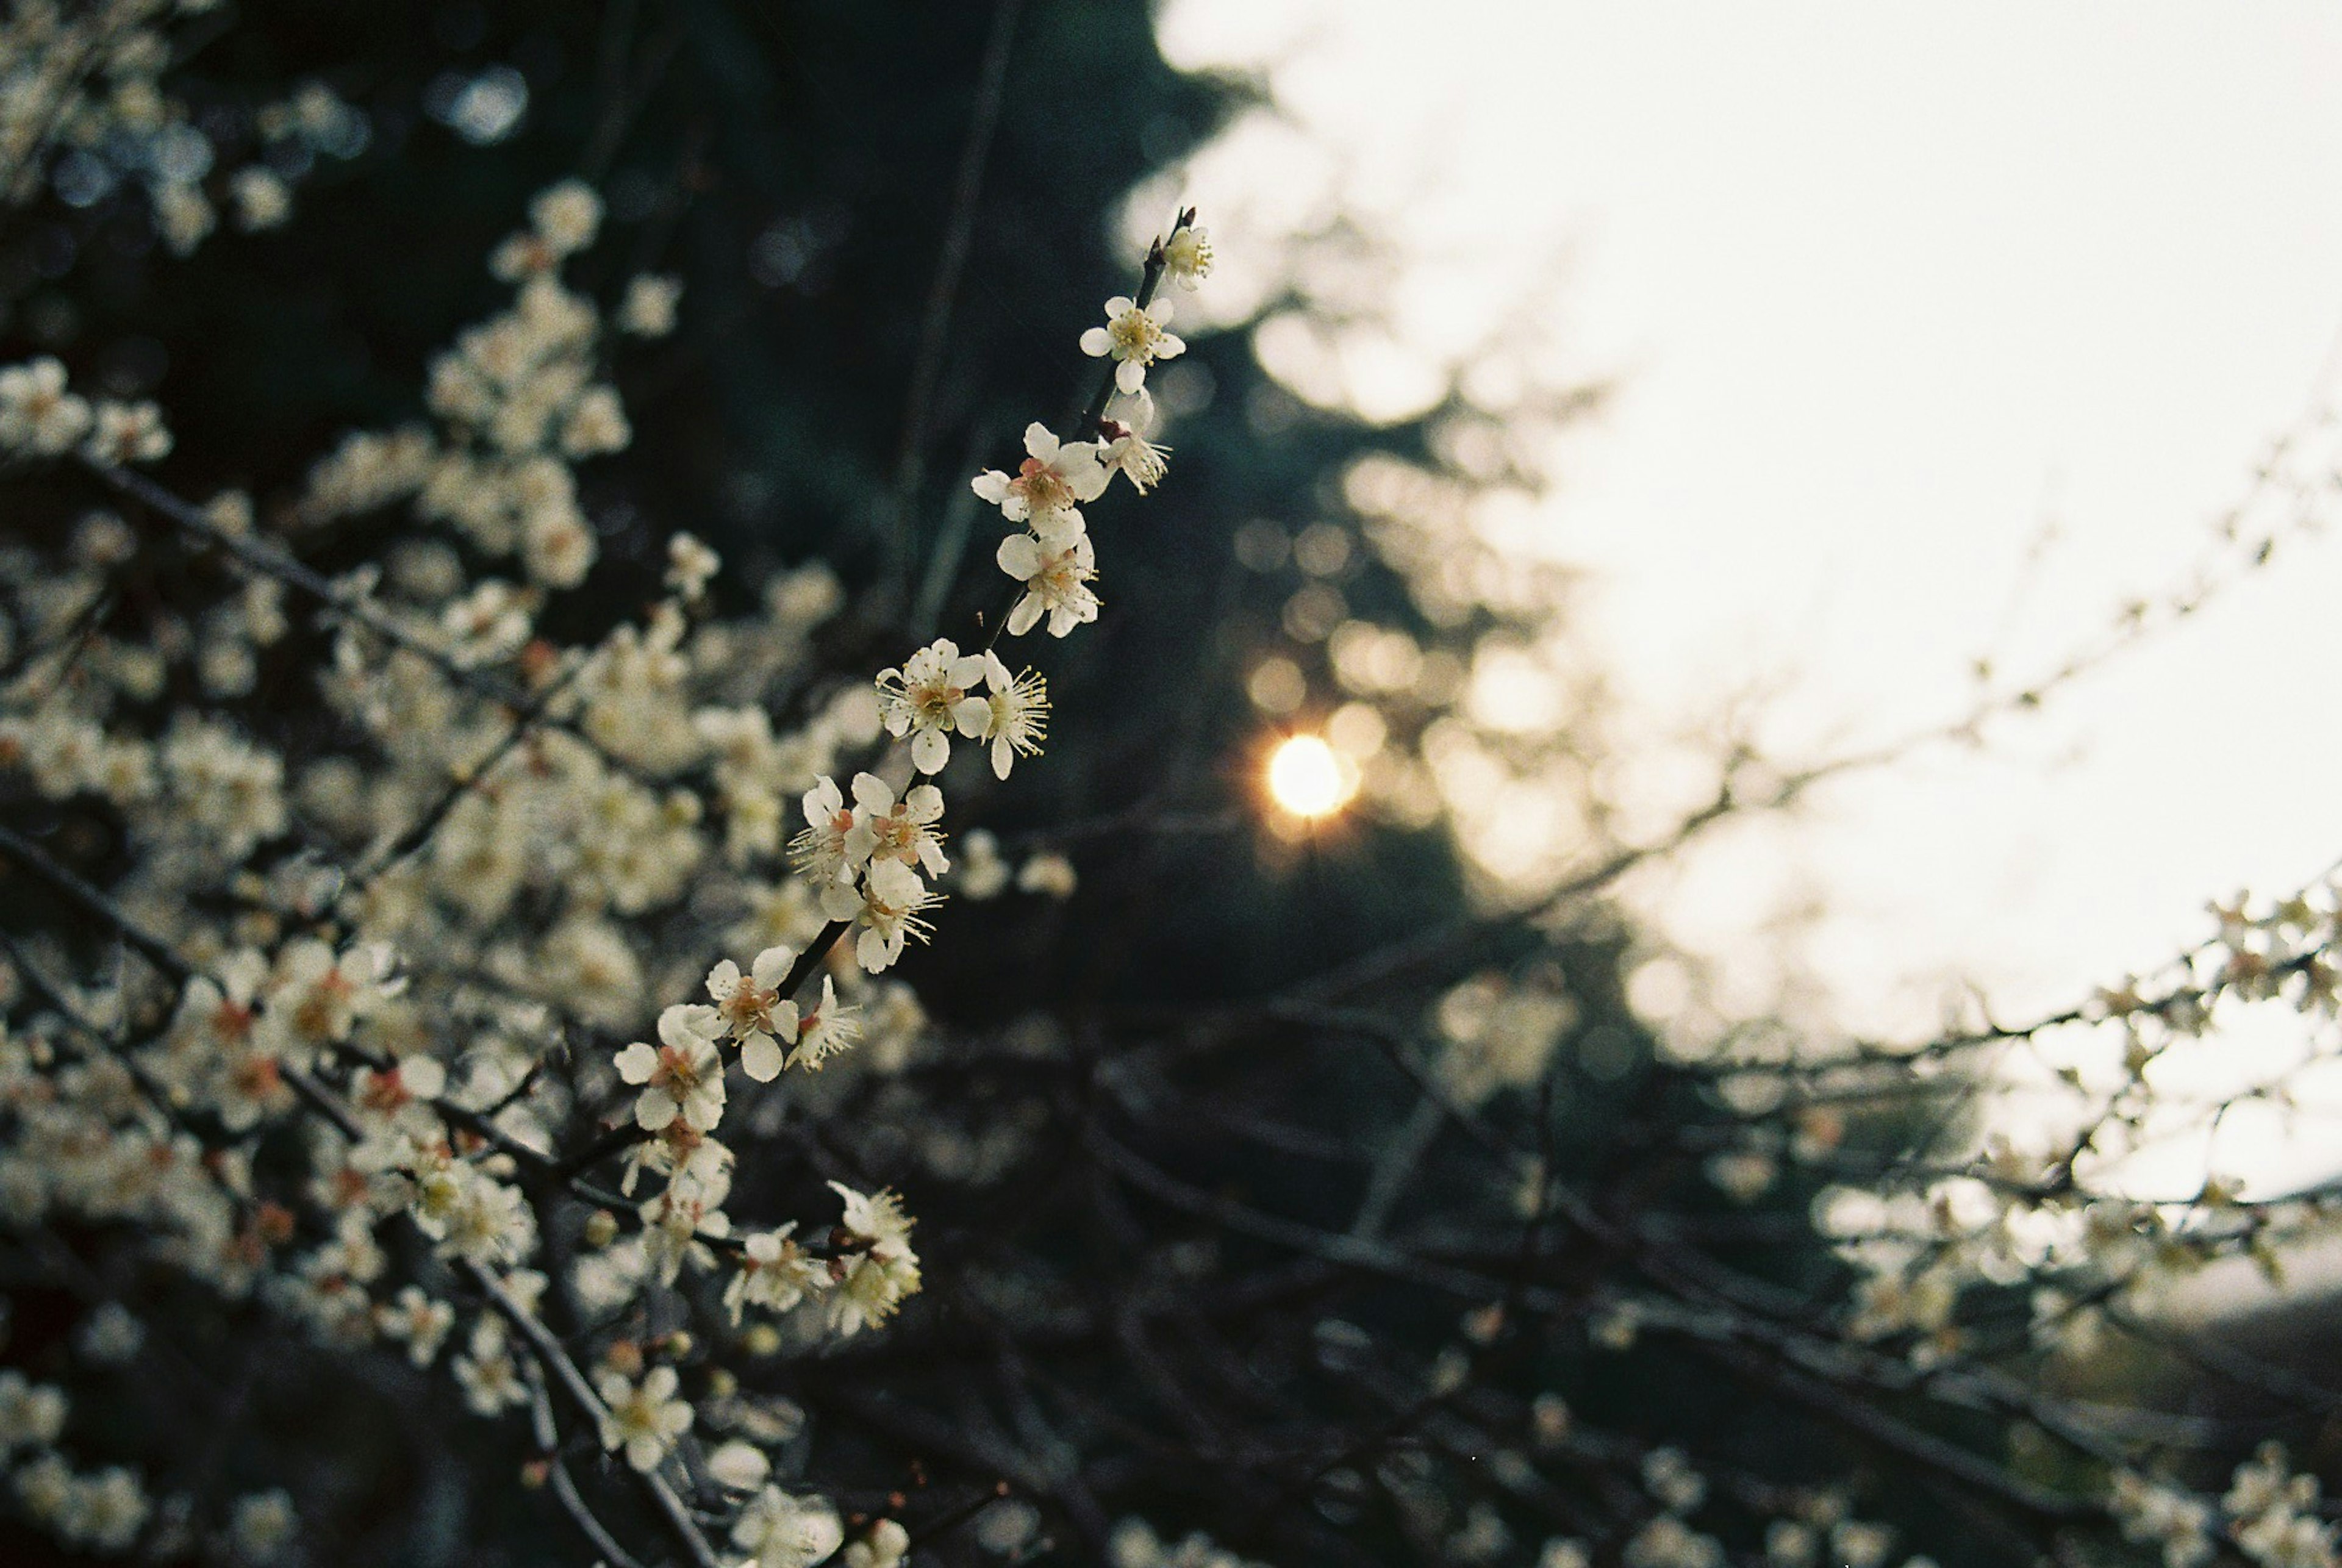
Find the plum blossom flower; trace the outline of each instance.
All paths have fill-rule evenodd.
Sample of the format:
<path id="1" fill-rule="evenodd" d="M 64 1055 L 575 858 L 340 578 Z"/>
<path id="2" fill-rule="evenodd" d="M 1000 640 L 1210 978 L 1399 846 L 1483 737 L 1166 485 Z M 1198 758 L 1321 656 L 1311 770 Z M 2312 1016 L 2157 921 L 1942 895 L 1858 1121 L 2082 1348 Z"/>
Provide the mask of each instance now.
<path id="1" fill-rule="evenodd" d="M 984 666 L 977 654 L 962 655 L 951 639 L 940 639 L 907 657 L 902 666 L 881 672 L 876 682 L 883 722 L 890 734 L 910 734 L 913 762 L 921 773 L 936 774 L 948 759 L 951 731 L 971 738 L 980 734 L 988 714 L 987 704 L 969 693 L 981 683 Z"/>
<path id="2" fill-rule="evenodd" d="M 69 393 L 64 365 L 53 357 L 45 357 L 0 370 L 0 449 L 15 448 L 37 455 L 56 455 L 70 450 L 87 433 L 93 419 L 87 402 Z"/>
<path id="3" fill-rule="evenodd" d="M 419 1286 L 409 1284 L 400 1291 L 394 1303 L 381 1303 L 375 1308 L 375 1326 L 385 1336 L 406 1342 L 410 1362 L 417 1367 L 427 1367 L 435 1357 L 455 1321 L 455 1311 L 448 1303 L 433 1300 Z"/>
<path id="4" fill-rule="evenodd" d="M 1163 247 L 1166 275 L 1183 289 L 1191 292 L 1197 290 L 1213 267 L 1214 255 L 1206 230 L 1192 225 L 1183 225 L 1175 231 Z"/>
<path id="5" fill-rule="evenodd" d="M 1013 675 L 1003 661 L 988 650 L 985 654 L 987 717 L 982 739 L 989 744 L 993 772 L 1003 781 L 1009 777 L 1015 756 L 1039 754 L 1049 707 L 1045 679 L 1032 668 Z"/>
<path id="6" fill-rule="evenodd" d="M 1102 429 L 1108 438 L 1104 446 L 1102 463 L 1107 470 L 1123 474 L 1139 494 L 1146 494 L 1163 478 L 1167 470 L 1166 455 L 1172 448 L 1153 444 L 1136 427 L 1114 420 L 1101 421 Z"/>
<path id="7" fill-rule="evenodd" d="M 913 1221 L 902 1210 L 899 1198 L 888 1190 L 865 1195 L 833 1181 L 829 1184 L 844 1202 L 845 1211 L 840 1226 L 854 1252 L 834 1273 L 836 1287 L 828 1296 L 834 1330 L 848 1337 L 866 1327 L 883 1323 L 920 1284 L 918 1260 L 908 1241 Z"/>
<path id="8" fill-rule="evenodd" d="M 1094 547 L 1086 533 L 1047 534 L 1020 534 L 1003 540 L 996 557 L 1003 571 L 1026 585 L 1026 593 L 1012 611 L 1006 628 L 1010 634 L 1022 635 L 1047 612 L 1050 634 L 1063 638 L 1076 625 L 1095 621 L 1101 603 L 1088 585 L 1096 577 Z M 988 717 L 988 705 L 976 730 Z"/>
<path id="9" fill-rule="evenodd" d="M 802 1013 L 796 1046 L 789 1064 L 817 1071 L 827 1058 L 850 1047 L 861 1035 L 862 1027 L 857 1009 L 837 1003 L 834 980 L 826 974 L 822 979 L 820 1000 L 814 1007 Z"/>
<path id="10" fill-rule="evenodd" d="M 83 453 L 95 464 L 119 466 L 156 460 L 169 454 L 175 442 L 164 422 L 160 408 L 151 401 L 125 404 L 105 400 L 95 404 L 94 424 L 83 444 Z"/>
<path id="11" fill-rule="evenodd" d="M 789 846 L 791 857 L 807 877 L 817 884 L 829 884 L 845 878 L 850 865 L 846 842 L 855 824 L 854 813 L 846 806 L 843 794 L 834 778 L 825 775 L 801 799 L 801 808 L 807 826 L 793 838 Z"/>
<path id="12" fill-rule="evenodd" d="M 723 1024 L 716 1008 L 704 1005 L 678 1004 L 665 1008 L 658 1020 L 659 1048 L 636 1041 L 616 1054 L 616 1069 L 626 1083 L 644 1086 L 635 1107 L 637 1125 L 656 1133 L 679 1118 L 694 1132 L 710 1132 L 721 1119 L 725 1102 L 723 1065 L 715 1043 Z"/>
<path id="13" fill-rule="evenodd" d="M 829 1560 L 844 1541 L 843 1528 L 836 1511 L 824 1499 L 792 1495 L 769 1483 L 745 1505 L 730 1533 L 731 1544 L 751 1554 L 741 1568 L 805 1568 Z"/>
<path id="14" fill-rule="evenodd" d="M 628 1463 L 638 1472 L 652 1472 L 673 1445 L 693 1425 L 694 1413 L 688 1403 L 676 1397 L 680 1377 L 672 1366 L 653 1367 L 638 1384 L 616 1371 L 603 1373 L 596 1387 L 606 1408 L 598 1423 L 604 1450 L 623 1449 Z"/>
<path id="15" fill-rule="evenodd" d="M 1009 522 L 1046 519 L 1075 512 L 1076 504 L 1092 501 L 1104 493 L 1111 475 L 1100 460 L 1100 446 L 1095 443 L 1063 443 L 1037 421 L 1028 425 L 1024 434 L 1027 456 L 1015 478 L 996 470 L 986 470 L 970 482 L 978 497 L 999 507 Z"/>
<path id="16" fill-rule="evenodd" d="M 794 1002 L 781 998 L 779 988 L 797 957 L 794 949 L 777 944 L 757 954 L 746 975 L 731 959 L 720 961 L 709 973 L 706 984 L 725 1028 L 739 1044 L 743 1069 L 749 1077 L 763 1084 L 776 1078 L 785 1064 L 781 1041 L 796 1042 L 798 1027 L 798 1011 Z"/>
<path id="17" fill-rule="evenodd" d="M 864 772 L 854 779 L 855 824 L 847 835 L 847 855 L 856 864 L 886 859 L 923 867 L 928 875 L 940 876 L 949 869 L 941 849 L 941 837 L 932 829 L 944 811 L 942 792 L 928 784 L 912 787 L 898 803 L 894 791 L 878 776 Z"/>
<path id="18" fill-rule="evenodd" d="M 1176 357 L 1186 350 L 1185 341 L 1166 330 L 1174 314 L 1170 301 L 1159 299 L 1143 307 L 1126 296 L 1116 296 L 1106 303 L 1106 326 L 1087 328 L 1079 341 L 1084 353 L 1092 357 L 1110 357 L 1116 360 L 1115 384 L 1123 394 L 1136 394 L 1144 385 L 1147 368 L 1156 362 Z"/>
<path id="19" fill-rule="evenodd" d="M 887 860 L 870 864 L 859 887 L 834 883 L 824 893 L 824 910 L 831 920 L 856 922 L 865 927 L 856 944 L 856 958 L 866 972 L 878 974 L 899 959 L 906 936 L 925 941 L 932 930 L 920 913 L 938 901 L 916 873 L 899 861 Z"/>
<path id="20" fill-rule="evenodd" d="M 776 1313 L 796 1307 L 807 1293 L 826 1284 L 826 1266 L 819 1260 L 810 1256 L 792 1239 L 795 1226 L 793 1222 L 774 1231 L 748 1235 L 737 1271 L 726 1286 L 723 1301 L 736 1326 L 741 1321 L 744 1307 L 753 1305 Z"/>

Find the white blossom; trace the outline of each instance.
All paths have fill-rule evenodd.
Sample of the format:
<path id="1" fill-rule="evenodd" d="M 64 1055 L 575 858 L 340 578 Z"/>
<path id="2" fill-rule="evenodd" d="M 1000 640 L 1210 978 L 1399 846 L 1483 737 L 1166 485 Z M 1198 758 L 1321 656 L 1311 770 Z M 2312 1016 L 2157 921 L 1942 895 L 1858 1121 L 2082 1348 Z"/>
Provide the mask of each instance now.
<path id="1" fill-rule="evenodd" d="M 1112 357 L 1116 362 L 1115 383 L 1123 394 L 1136 394 L 1144 385 L 1146 370 L 1156 362 L 1175 357 L 1185 351 L 1185 342 L 1166 330 L 1173 315 L 1171 302 L 1159 299 L 1143 307 L 1128 297 L 1118 296 L 1106 302 L 1106 326 L 1087 328 L 1079 341 L 1083 352 L 1092 357 Z"/>
<path id="2" fill-rule="evenodd" d="M 908 657 L 900 667 L 882 671 L 876 680 L 883 721 L 887 731 L 897 737 L 909 735 L 913 762 L 921 773 L 936 774 L 947 760 L 952 732 L 972 738 L 981 735 L 989 712 L 982 699 L 970 694 L 983 680 L 984 665 L 978 654 L 962 655 L 952 640 L 939 639 Z"/>
<path id="3" fill-rule="evenodd" d="M 723 1065 L 715 1043 L 723 1024 L 716 1008 L 696 1004 L 676 1004 L 662 1011 L 657 1023 L 659 1047 L 636 1041 L 618 1053 L 615 1062 L 624 1082 L 643 1086 L 635 1109 L 638 1126 L 655 1133 L 678 1118 L 696 1132 L 710 1132 L 721 1119 L 725 1103 Z"/>
<path id="4" fill-rule="evenodd" d="M 999 507 L 1009 522 L 1046 522 L 1071 514 L 1078 526 L 1077 504 L 1092 501 L 1103 494 L 1110 477 L 1097 444 L 1086 442 L 1063 443 L 1037 421 L 1026 426 L 1024 438 L 1027 454 L 1015 477 L 996 470 L 986 470 L 971 482 L 974 492 L 982 499 Z"/>
<path id="5" fill-rule="evenodd" d="M 599 1422 L 600 1441 L 605 1450 L 623 1450 L 628 1464 L 641 1473 L 654 1470 L 676 1442 L 694 1423 L 692 1405 L 676 1396 L 680 1379 L 673 1367 L 662 1365 L 650 1369 L 638 1383 L 617 1372 L 604 1372 L 597 1383 L 597 1392 L 606 1408 Z"/>

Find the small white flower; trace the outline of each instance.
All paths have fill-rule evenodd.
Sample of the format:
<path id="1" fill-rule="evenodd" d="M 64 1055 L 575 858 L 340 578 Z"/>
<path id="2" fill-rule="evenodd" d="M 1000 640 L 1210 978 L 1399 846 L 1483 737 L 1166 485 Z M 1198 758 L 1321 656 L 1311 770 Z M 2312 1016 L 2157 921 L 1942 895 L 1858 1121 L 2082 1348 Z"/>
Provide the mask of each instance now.
<path id="1" fill-rule="evenodd" d="M 864 772 L 854 779 L 855 825 L 847 836 L 847 857 L 856 864 L 876 860 L 891 860 L 922 867 L 929 875 L 940 876 L 949 869 L 938 834 L 932 829 L 944 811 L 942 792 L 928 784 L 912 787 L 898 803 L 893 790 L 876 775 Z"/>
<path id="2" fill-rule="evenodd" d="M 475 1323 L 466 1352 L 455 1357 L 452 1366 L 469 1409 L 475 1414 L 491 1419 L 505 1409 L 528 1403 L 531 1394 L 508 1351 L 503 1325 L 497 1319 L 483 1317 Z"/>
<path id="3" fill-rule="evenodd" d="M 689 1403 L 675 1397 L 680 1378 L 673 1367 L 662 1365 L 650 1370 L 638 1385 L 616 1371 L 603 1373 L 597 1389 L 607 1410 L 599 1422 L 601 1440 L 605 1450 L 624 1449 L 627 1463 L 639 1473 L 653 1471 L 679 1437 L 691 1428 L 695 1414 Z"/>
<path id="4" fill-rule="evenodd" d="M 418 1367 L 428 1366 L 436 1355 L 455 1318 L 452 1305 L 430 1299 L 419 1286 L 409 1284 L 401 1290 L 394 1303 L 378 1304 L 375 1310 L 376 1328 L 387 1337 L 405 1341 L 412 1363 Z"/>
<path id="5" fill-rule="evenodd" d="M 664 336 L 674 330 L 683 285 L 679 279 L 666 275 L 644 275 L 632 279 L 618 313 L 617 321 L 620 330 L 633 335 L 654 338 Z"/>
<path id="6" fill-rule="evenodd" d="M 1110 420 L 1102 423 L 1108 439 L 1105 445 L 1102 461 L 1107 469 L 1124 474 L 1136 491 L 1144 494 L 1163 478 L 1167 469 L 1166 455 L 1172 449 L 1153 444 L 1131 425 Z"/>
<path id="7" fill-rule="evenodd" d="M 918 1260 L 908 1241 L 913 1222 L 905 1214 L 895 1193 L 885 1191 L 865 1195 L 833 1181 L 829 1184 L 843 1199 L 846 1210 L 840 1225 L 854 1251 L 832 1272 L 836 1284 L 827 1296 L 833 1328 L 847 1336 L 885 1322 L 920 1284 Z"/>
<path id="8" fill-rule="evenodd" d="M 790 1058 L 790 1064 L 817 1071 L 827 1058 L 850 1047 L 861 1035 L 862 1027 L 857 1009 L 837 1003 L 834 980 L 826 974 L 822 979 L 820 1003 L 801 1016 L 796 1049 Z"/>
<path id="9" fill-rule="evenodd" d="M 43 1448 L 54 1443 L 61 1433 L 68 1408 L 65 1394 L 55 1386 L 31 1383 L 19 1370 L 0 1368 L 0 1458 L 15 1448 Z"/>
<path id="10" fill-rule="evenodd" d="M 646 1131 L 657 1132 L 679 1117 L 693 1132 L 710 1132 L 721 1119 L 725 1102 L 723 1066 L 715 1042 L 721 1024 L 716 1008 L 678 1004 L 663 1010 L 658 1021 L 659 1048 L 636 1041 L 617 1054 L 615 1064 L 626 1083 L 644 1086 L 636 1107 L 636 1124 Z"/>
<path id="11" fill-rule="evenodd" d="M 820 1498 L 794 1496 L 768 1484 L 744 1507 L 731 1532 L 732 1544 L 752 1554 L 740 1568 L 807 1568 L 829 1559 L 844 1541 L 843 1528 L 836 1511 Z"/>
<path id="12" fill-rule="evenodd" d="M 736 1326 L 741 1320 L 744 1307 L 752 1305 L 775 1313 L 786 1312 L 797 1305 L 809 1292 L 816 1291 L 827 1283 L 826 1268 L 822 1261 L 809 1256 L 791 1239 L 795 1227 L 793 1223 L 773 1232 L 749 1235 L 736 1273 L 726 1288 L 724 1302 Z"/>
<path id="13" fill-rule="evenodd" d="M 940 639 L 907 658 L 902 666 L 881 672 L 876 680 L 883 723 L 889 733 L 899 737 L 909 734 L 914 764 L 923 774 L 937 773 L 948 759 L 950 733 L 955 730 L 970 739 L 981 734 L 990 710 L 981 698 L 969 694 L 982 681 L 984 667 L 979 655 L 961 655 L 955 642 Z"/>
<path id="14" fill-rule="evenodd" d="M 720 569 L 721 562 L 717 553 L 689 533 L 678 533 L 670 538 L 668 544 L 669 565 L 665 581 L 669 589 L 687 599 L 696 600 L 704 594 L 707 584 Z"/>
<path id="15" fill-rule="evenodd" d="M 15 448 L 38 455 L 57 455 L 69 450 L 87 433 L 93 419 L 87 402 L 69 393 L 64 365 L 51 356 L 27 363 L 0 369 L 0 448 Z"/>
<path id="16" fill-rule="evenodd" d="M 1013 610 L 1006 628 L 1011 634 L 1024 634 L 1047 612 L 1051 635 L 1064 637 L 1076 625 L 1095 621 L 1101 603 L 1088 585 L 1096 577 L 1094 548 L 1086 534 L 1046 535 L 1025 533 L 1004 539 L 996 554 L 997 564 L 1008 575 L 1026 584 L 1026 593 Z"/>
<path id="17" fill-rule="evenodd" d="M 258 232 L 281 226 L 291 214 L 291 188 L 281 175 L 263 165 L 253 165 L 237 171 L 230 179 L 230 194 L 236 209 L 238 226 L 247 232 Z"/>
<path id="18" fill-rule="evenodd" d="M 105 465 L 120 466 L 161 459 L 173 449 L 173 437 L 164 424 L 160 408 L 152 402 L 125 404 L 105 400 L 95 404 L 94 424 L 82 449 L 90 461 Z"/>
<path id="19" fill-rule="evenodd" d="M 846 806 L 842 792 L 833 778 L 824 775 L 802 796 L 801 808 L 807 826 L 791 840 L 790 856 L 811 881 L 824 885 L 844 880 L 852 864 L 848 854 L 848 837 L 855 824 L 854 813 Z"/>
<path id="20" fill-rule="evenodd" d="M 1115 384 L 1124 394 L 1135 394 L 1144 385 L 1147 368 L 1157 361 L 1174 358 L 1185 351 L 1185 342 L 1166 330 L 1173 315 L 1170 301 L 1159 299 L 1142 308 L 1128 297 L 1118 296 L 1106 303 L 1106 326 L 1087 329 L 1079 342 L 1083 352 L 1092 357 L 1110 357 L 1116 360 Z"/>
<path id="21" fill-rule="evenodd" d="M 824 890 L 824 912 L 833 920 L 856 922 L 865 927 L 856 945 L 856 958 L 866 972 L 879 973 L 899 959 L 906 936 L 925 941 L 932 930 L 920 913 L 938 901 L 917 875 L 901 862 L 889 860 L 875 863 L 867 868 L 861 887 L 835 883 Z"/>
<path id="22" fill-rule="evenodd" d="M 1166 275 L 1185 290 L 1194 292 L 1212 270 L 1214 257 L 1206 230 L 1191 225 L 1179 227 L 1163 245 Z"/>
<path id="23" fill-rule="evenodd" d="M 910 1545 L 908 1533 L 903 1525 L 892 1519 L 880 1519 L 870 1526 L 865 1536 L 848 1545 L 842 1556 L 843 1568 L 900 1568 L 906 1560 Z"/>
<path id="24" fill-rule="evenodd" d="M 746 975 L 729 959 L 718 963 L 707 976 L 706 986 L 723 1023 L 740 1047 L 744 1072 L 759 1083 L 775 1080 L 784 1065 L 784 1053 L 778 1041 L 796 1042 L 799 1025 L 797 1005 L 780 997 L 778 989 L 797 957 L 793 948 L 776 944 L 757 954 Z"/>
<path id="25" fill-rule="evenodd" d="M 978 497 L 997 506 L 1011 523 L 1049 518 L 1074 511 L 1076 504 L 1091 501 L 1102 494 L 1111 476 L 1100 460 L 1100 447 L 1095 443 L 1062 443 L 1037 421 L 1026 428 L 1025 444 L 1028 455 L 1014 478 L 997 470 L 987 470 L 970 482 Z"/>
<path id="26" fill-rule="evenodd" d="M 561 182 L 539 194 L 531 204 L 531 217 L 535 231 L 558 255 L 565 257 L 590 246 L 596 235 L 603 214 L 603 205 L 597 194 L 582 181 L 572 179 Z"/>
<path id="27" fill-rule="evenodd" d="M 988 715 L 982 738 L 989 744 L 993 770 L 998 779 L 1008 779 L 1016 755 L 1039 755 L 1049 708 L 1045 679 L 1032 668 L 1014 676 L 997 655 L 988 651 L 984 654 Z"/>

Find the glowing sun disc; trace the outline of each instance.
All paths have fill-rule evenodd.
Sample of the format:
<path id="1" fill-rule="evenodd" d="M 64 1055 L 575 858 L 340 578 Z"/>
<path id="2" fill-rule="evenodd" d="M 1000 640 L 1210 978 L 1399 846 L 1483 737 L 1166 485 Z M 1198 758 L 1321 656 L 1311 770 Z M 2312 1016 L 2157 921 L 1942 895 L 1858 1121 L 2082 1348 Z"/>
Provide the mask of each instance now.
<path id="1" fill-rule="evenodd" d="M 1299 818 L 1316 818 L 1332 814 L 1347 803 L 1354 792 L 1353 768 L 1323 739 L 1314 734 L 1295 734 L 1280 744 L 1268 760 L 1266 781 L 1270 796 L 1282 810 Z"/>

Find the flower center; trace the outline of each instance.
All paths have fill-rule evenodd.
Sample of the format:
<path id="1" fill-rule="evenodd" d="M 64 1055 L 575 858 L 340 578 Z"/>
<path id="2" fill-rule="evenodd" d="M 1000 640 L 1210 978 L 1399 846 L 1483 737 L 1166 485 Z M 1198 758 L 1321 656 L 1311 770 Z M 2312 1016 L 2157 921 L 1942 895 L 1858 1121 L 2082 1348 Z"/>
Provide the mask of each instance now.
<path id="1" fill-rule="evenodd" d="M 1116 319 L 1109 328 L 1109 334 L 1119 357 L 1129 359 L 1150 359 L 1163 335 L 1162 329 L 1144 309 L 1133 308 Z"/>

